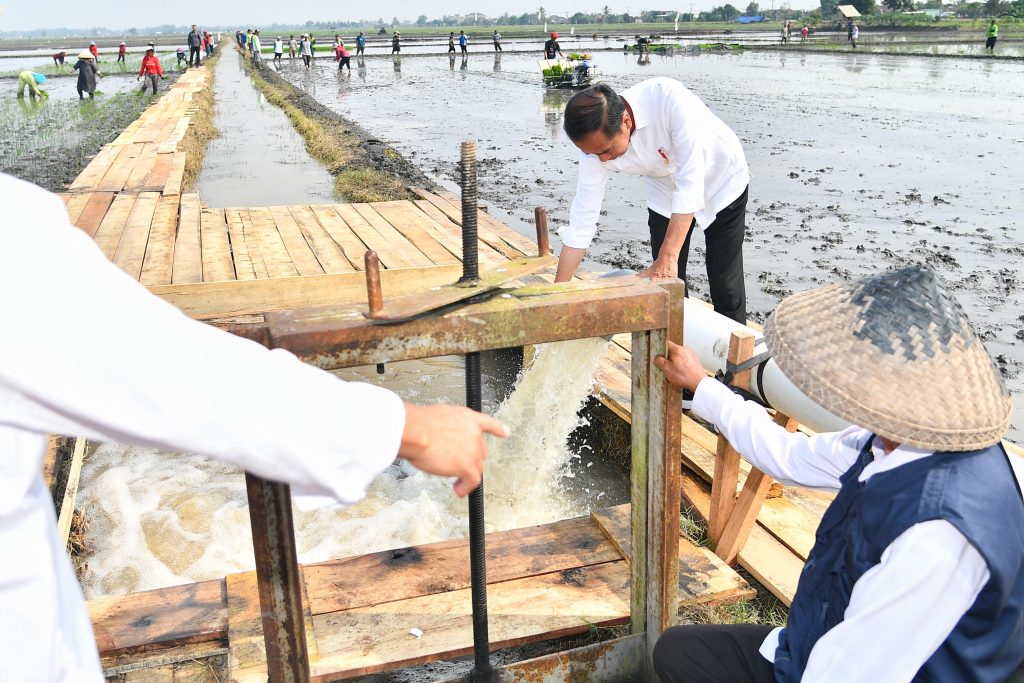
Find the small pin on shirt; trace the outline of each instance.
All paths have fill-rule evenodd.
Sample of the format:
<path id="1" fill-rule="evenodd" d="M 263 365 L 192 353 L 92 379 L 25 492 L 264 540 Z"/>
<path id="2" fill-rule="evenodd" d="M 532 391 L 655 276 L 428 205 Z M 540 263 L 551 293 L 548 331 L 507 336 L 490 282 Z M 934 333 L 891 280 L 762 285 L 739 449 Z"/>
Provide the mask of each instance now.
<path id="1" fill-rule="evenodd" d="M 659 155 L 661 156 L 663 160 L 665 165 L 669 165 L 670 164 L 670 160 L 663 148 L 659 148 L 658 151 Z"/>

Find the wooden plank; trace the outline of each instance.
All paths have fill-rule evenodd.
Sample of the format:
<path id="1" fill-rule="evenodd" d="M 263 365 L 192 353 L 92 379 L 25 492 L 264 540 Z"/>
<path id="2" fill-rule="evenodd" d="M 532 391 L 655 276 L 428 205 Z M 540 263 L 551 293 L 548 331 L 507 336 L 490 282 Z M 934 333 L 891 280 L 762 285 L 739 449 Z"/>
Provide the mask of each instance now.
<path id="1" fill-rule="evenodd" d="M 407 241 L 416 252 L 426 257 L 432 263 L 438 265 L 448 265 L 459 260 L 433 238 L 414 226 L 403 226 L 402 231 L 393 225 L 377 212 L 374 204 L 365 204 L 361 203 L 352 205 L 365 220 L 376 228 L 379 233 L 390 241 L 403 244 Z"/>
<path id="2" fill-rule="evenodd" d="M 270 279 L 264 274 L 261 279 L 235 282 L 180 284 L 150 287 L 151 291 L 179 308 L 191 317 L 206 320 L 318 306 L 364 304 L 366 300 L 365 274 L 351 273 L 299 277 L 293 276 Z M 399 297 L 451 283 L 461 277 L 461 266 L 438 267 L 388 270 L 381 271 L 382 288 L 386 297 Z M 251 253 L 253 241 L 247 240 Z"/>
<path id="3" fill-rule="evenodd" d="M 312 664 L 312 681 L 326 681 L 460 656 L 472 651 L 472 621 L 469 589 L 465 589 L 313 617 L 320 651 L 320 661 Z M 489 585 L 488 597 L 490 648 L 495 649 L 583 632 L 589 628 L 624 623 L 628 617 L 628 567 L 619 561 Z M 408 633 L 413 626 L 423 631 L 422 638 L 416 639 Z"/>
<path id="4" fill-rule="evenodd" d="M 427 200 L 421 199 L 413 202 L 419 209 L 439 225 L 461 235 L 461 229 L 460 224 L 450 219 L 448 215 Z M 478 230 L 479 239 L 486 243 L 489 247 L 508 259 L 515 259 L 525 254 L 498 237 L 491 231 L 486 226 L 484 230 Z M 533 253 L 537 250 L 532 250 L 528 253 Z"/>
<path id="5" fill-rule="evenodd" d="M 110 656 L 123 653 L 157 649 L 188 643 L 206 642 L 227 636 L 228 619 L 223 580 L 213 580 L 124 595 L 115 595 L 88 601 L 88 608 L 100 656 Z"/>
<path id="6" fill-rule="evenodd" d="M 269 278 L 292 277 L 300 274 L 295 266 L 282 239 L 270 210 L 264 207 L 248 209 L 248 214 L 253 224 L 253 236 L 257 237 L 260 252 L 268 274 Z M 249 239 L 250 253 L 252 253 L 252 241 Z"/>
<path id="7" fill-rule="evenodd" d="M 120 146 L 105 145 L 70 185 L 69 190 L 74 192 L 97 189 L 95 187 L 107 172 L 114 161 L 123 150 Z"/>
<path id="8" fill-rule="evenodd" d="M 64 199 L 69 218 L 69 222 L 73 225 L 76 225 L 91 197 L 91 193 L 81 193 L 77 194 L 62 194 L 62 198 Z"/>
<path id="9" fill-rule="evenodd" d="M 174 152 L 171 161 L 165 186 L 162 192 L 166 195 L 177 195 L 181 194 L 186 160 L 186 154 L 183 152 Z"/>
<path id="10" fill-rule="evenodd" d="M 324 229 L 342 251 L 344 255 L 354 270 L 360 271 L 364 269 L 364 255 L 368 249 L 333 206 L 329 205 L 312 205 L 310 208 Z"/>
<path id="11" fill-rule="evenodd" d="M 646 547 L 648 542 L 648 521 L 646 510 L 649 493 L 648 460 L 650 448 L 649 409 L 651 364 L 649 331 L 632 334 L 632 367 L 629 375 L 631 384 L 630 395 L 633 401 L 633 412 L 634 418 L 631 428 L 631 467 L 630 471 L 632 515 L 631 524 L 631 536 L 636 545 Z M 645 633 L 647 628 L 647 556 L 645 552 L 633 558 L 631 565 L 630 601 L 631 609 L 630 633 L 634 634 Z"/>
<path id="12" fill-rule="evenodd" d="M 359 213 L 353 205 L 335 205 L 336 211 L 359 238 L 368 248 L 376 252 L 383 267 L 387 269 L 421 267 L 434 265 L 429 259 L 421 253 L 402 236 L 395 231 L 395 239 L 384 236 Z"/>
<path id="13" fill-rule="evenodd" d="M 204 282 L 229 281 L 235 281 L 235 274 L 225 217 L 223 209 L 216 209 L 204 208 L 201 212 L 201 242 L 202 264 L 202 278 Z"/>
<path id="14" fill-rule="evenodd" d="M 270 206 L 269 210 L 292 262 L 300 275 L 318 275 L 325 273 L 319 263 L 291 215 L 287 206 Z"/>
<path id="15" fill-rule="evenodd" d="M 173 160 L 173 154 L 162 153 L 158 153 L 148 175 L 143 182 L 143 189 L 163 192 L 167 184 Z"/>
<path id="16" fill-rule="evenodd" d="M 746 545 L 739 551 L 738 562 L 745 569 L 761 584 L 788 606 L 792 602 L 803 567 L 803 561 L 759 525 L 755 525 L 752 529 Z M 682 497 L 700 517 L 706 521 L 710 508 L 710 496 L 706 484 L 697 478 L 684 473 L 681 482 Z"/>
<path id="17" fill-rule="evenodd" d="M 140 278 L 159 195 L 159 193 L 149 192 L 140 194 L 134 204 L 115 252 L 113 258 L 115 264 L 136 280 Z"/>
<path id="18" fill-rule="evenodd" d="M 385 551 L 362 556 L 307 565 L 304 569 L 312 613 L 316 615 L 466 588 L 470 585 L 467 539 L 458 539 L 409 548 Z M 544 525 L 487 534 L 487 579 L 493 583 L 623 559 L 619 552 L 587 516 Z"/>
<path id="19" fill-rule="evenodd" d="M 228 667 L 230 680 L 244 680 L 248 677 L 241 671 L 263 665 L 266 659 L 266 650 L 262 626 L 257 577 L 254 571 L 228 575 L 225 580 L 226 585 L 227 615 L 227 631 L 229 647 L 229 662 Z"/>
<path id="20" fill-rule="evenodd" d="M 96 192 L 88 194 L 88 200 L 79 218 L 73 223 L 91 237 L 94 237 L 102 221 L 114 200 L 115 194 L 107 192 Z"/>
<path id="21" fill-rule="evenodd" d="M 93 237 L 97 245 L 108 259 L 112 259 L 116 250 L 125 226 L 138 195 L 121 193 L 116 196 Z"/>
<path id="22" fill-rule="evenodd" d="M 739 599 L 751 596 L 756 592 L 745 581 L 709 549 L 696 546 L 687 537 L 680 536 L 678 550 L 679 566 L 678 579 L 679 608 L 714 600 Z M 624 504 L 591 511 L 591 517 L 628 562 L 632 560 L 631 504 Z"/>
<path id="23" fill-rule="evenodd" d="M 536 242 L 520 234 L 483 211 L 478 211 L 478 225 L 484 229 L 480 233 L 482 237 L 488 240 L 501 240 L 526 256 L 539 253 Z M 434 194 L 418 188 L 411 188 L 415 192 L 448 216 L 452 221 L 461 226 L 462 221 L 461 210 L 461 199 L 449 193 Z"/>
<path id="24" fill-rule="evenodd" d="M 744 545 L 752 527 L 756 522 L 762 504 L 772 482 L 771 477 L 756 468 L 747 479 L 742 490 L 735 507 L 722 532 L 721 538 L 716 545 L 716 554 L 727 563 L 731 564 L 735 562 L 739 551 Z"/>
<path id="25" fill-rule="evenodd" d="M 119 154 L 102 178 L 96 185 L 96 190 L 119 192 L 123 190 L 130 174 L 138 158 L 142 153 L 143 145 L 137 142 L 122 146 Z"/>
<path id="26" fill-rule="evenodd" d="M 81 470 L 86 446 L 86 438 L 77 438 L 75 444 L 61 507 L 61 512 L 57 522 L 58 536 L 61 540 L 64 547 L 67 546 L 73 514 L 76 503 Z"/>
<path id="27" fill-rule="evenodd" d="M 462 229 L 427 202 L 420 200 L 440 215 L 440 221 L 425 212 L 413 202 L 402 202 L 410 220 L 414 221 L 436 236 L 444 246 L 461 260 L 462 248 Z M 478 254 L 479 262 L 485 266 L 496 266 L 507 260 L 514 259 L 519 256 L 508 256 L 492 246 L 484 237 L 478 225 Z M 509 252 L 516 252 L 510 248 Z"/>
<path id="28" fill-rule="evenodd" d="M 245 227 L 241 217 L 241 212 L 236 209 L 227 209 L 224 211 L 227 224 L 236 275 L 238 280 L 253 280 L 257 278 L 250 254 L 249 247 L 245 238 Z"/>
<path id="29" fill-rule="evenodd" d="M 326 231 L 309 206 L 291 206 L 289 209 L 292 217 L 323 270 L 325 274 L 352 272 L 356 270 L 351 264 L 342 250 Z"/>
<path id="30" fill-rule="evenodd" d="M 375 212 L 414 244 L 437 264 L 448 264 L 462 260 L 461 235 L 457 241 L 449 234 L 442 231 L 435 231 L 426 221 L 426 216 L 410 203 L 403 201 L 375 203 L 371 205 Z M 478 262 L 483 263 L 483 256 L 479 254 Z"/>
<path id="31" fill-rule="evenodd" d="M 188 194 L 181 196 L 180 204 L 180 216 L 173 257 L 172 282 L 175 284 L 201 282 L 203 277 L 201 241 L 201 205 L 197 194 Z"/>
<path id="32" fill-rule="evenodd" d="M 125 187 L 125 191 L 140 191 L 145 189 L 146 182 L 152 171 L 157 159 L 157 145 L 150 143 L 144 145 L 140 155 L 136 159 L 132 169 L 126 180 Z"/>
<path id="33" fill-rule="evenodd" d="M 172 280 L 175 239 L 177 231 L 179 196 L 161 196 L 156 207 L 141 273 L 140 281 L 144 286 L 170 285 Z"/>
<path id="34" fill-rule="evenodd" d="M 724 436 L 719 433 L 717 445 L 714 474 L 712 483 L 711 506 L 709 521 L 709 537 L 717 544 L 720 540 L 734 510 L 736 501 L 736 487 L 738 482 L 740 456 Z M 752 357 L 755 339 L 752 333 L 745 331 L 731 333 L 727 357 L 728 361 L 736 365 L 746 362 Z M 734 375 L 733 384 L 746 390 L 749 386 L 750 370 Z"/>
<path id="35" fill-rule="evenodd" d="M 415 244 L 399 232 L 384 219 L 368 204 L 352 204 L 352 208 L 365 222 L 373 227 L 380 236 L 401 253 L 402 257 L 409 265 L 414 267 L 431 265 L 437 263 L 431 256 L 423 251 L 420 245 Z M 435 254 L 442 248 L 436 244 Z M 345 215 L 347 221 L 349 216 Z"/>
<path id="36" fill-rule="evenodd" d="M 256 279 L 266 279 L 270 277 L 261 249 L 261 243 L 252 219 L 248 211 L 243 209 L 238 209 L 238 215 L 241 221 L 244 244 L 245 249 L 253 268 L 254 274 Z"/>

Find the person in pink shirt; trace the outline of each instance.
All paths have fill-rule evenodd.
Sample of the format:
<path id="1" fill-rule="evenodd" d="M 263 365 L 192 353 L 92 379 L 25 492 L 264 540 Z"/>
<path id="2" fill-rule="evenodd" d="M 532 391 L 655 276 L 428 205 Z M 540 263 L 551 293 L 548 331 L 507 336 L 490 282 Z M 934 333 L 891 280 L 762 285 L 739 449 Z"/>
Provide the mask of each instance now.
<path id="1" fill-rule="evenodd" d="M 350 60 L 351 54 L 347 49 L 343 41 L 340 41 L 335 47 L 335 58 L 339 65 L 338 67 L 339 71 L 343 68 L 347 68 L 350 74 L 351 72 Z"/>

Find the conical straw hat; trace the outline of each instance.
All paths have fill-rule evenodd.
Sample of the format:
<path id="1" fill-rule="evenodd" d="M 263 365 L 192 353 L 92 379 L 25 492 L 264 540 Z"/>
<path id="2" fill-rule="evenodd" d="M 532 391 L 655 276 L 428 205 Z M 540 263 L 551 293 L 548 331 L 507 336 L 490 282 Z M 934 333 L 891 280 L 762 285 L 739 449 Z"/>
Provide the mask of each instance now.
<path id="1" fill-rule="evenodd" d="M 808 397 L 838 416 L 898 443 L 935 451 L 966 451 L 985 448 L 999 441 L 1009 426 L 1013 403 L 995 367 L 960 306 L 931 269 L 915 266 L 799 293 L 784 300 L 765 324 L 765 338 L 780 369 Z"/>

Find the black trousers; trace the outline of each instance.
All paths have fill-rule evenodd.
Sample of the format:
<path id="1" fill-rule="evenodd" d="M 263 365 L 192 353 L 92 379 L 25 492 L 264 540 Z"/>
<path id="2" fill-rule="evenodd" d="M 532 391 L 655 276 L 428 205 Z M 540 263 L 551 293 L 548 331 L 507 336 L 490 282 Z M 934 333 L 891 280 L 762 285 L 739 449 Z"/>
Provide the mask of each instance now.
<path id="1" fill-rule="evenodd" d="M 654 668 L 664 683 L 774 683 L 773 664 L 760 655 L 759 648 L 773 627 L 762 625 L 745 624 L 733 625 L 714 624 L 710 625 L 694 625 L 673 627 L 664 632 L 656 644 L 653 653 Z"/>
<path id="2" fill-rule="evenodd" d="M 706 266 L 712 302 L 715 311 L 742 324 L 746 324 L 746 304 L 742 248 L 745 234 L 745 219 L 748 188 L 733 203 L 720 211 L 713 222 L 704 232 L 706 247 Z M 653 258 L 657 258 L 665 238 L 670 219 L 649 209 L 649 224 Z M 692 223 L 691 228 L 680 252 L 678 263 L 678 278 L 685 280 L 690 241 L 696 228 Z"/>
<path id="3" fill-rule="evenodd" d="M 200 66 L 200 46 L 190 46 L 189 66 Z"/>

